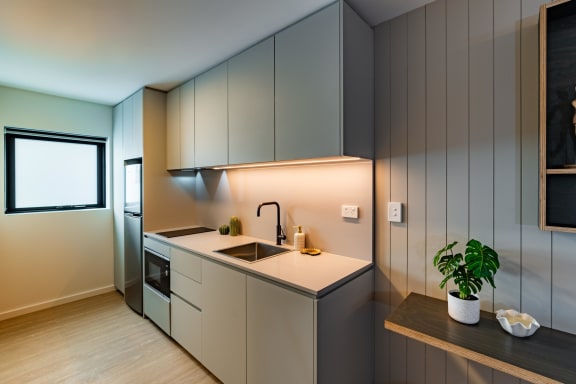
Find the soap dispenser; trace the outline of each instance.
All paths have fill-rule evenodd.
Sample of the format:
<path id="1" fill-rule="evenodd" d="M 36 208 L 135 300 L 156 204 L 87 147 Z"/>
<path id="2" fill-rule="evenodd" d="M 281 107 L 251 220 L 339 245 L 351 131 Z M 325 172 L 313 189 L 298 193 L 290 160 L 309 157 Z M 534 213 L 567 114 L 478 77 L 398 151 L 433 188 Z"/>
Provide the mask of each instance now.
<path id="1" fill-rule="evenodd" d="M 294 246 L 294 250 L 300 250 L 304 248 L 305 248 L 305 234 L 302 230 L 302 226 L 297 226 L 297 232 L 294 233 L 294 240 L 293 244 Z"/>

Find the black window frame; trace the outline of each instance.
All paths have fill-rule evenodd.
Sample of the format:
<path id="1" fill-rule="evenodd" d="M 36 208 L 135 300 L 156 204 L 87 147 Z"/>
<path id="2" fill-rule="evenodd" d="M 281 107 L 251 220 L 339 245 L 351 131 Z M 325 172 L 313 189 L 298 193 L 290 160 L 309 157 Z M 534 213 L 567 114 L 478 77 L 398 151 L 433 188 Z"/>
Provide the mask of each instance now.
<path id="1" fill-rule="evenodd" d="M 107 138 L 94 136 L 55 132 L 9 127 L 4 127 L 5 179 L 5 214 L 67 211 L 106 208 L 106 150 Z M 16 139 L 21 139 L 67 143 L 76 144 L 84 144 L 95 145 L 97 152 L 97 202 L 92 204 L 45 206 L 16 208 L 16 182 L 15 145 Z"/>

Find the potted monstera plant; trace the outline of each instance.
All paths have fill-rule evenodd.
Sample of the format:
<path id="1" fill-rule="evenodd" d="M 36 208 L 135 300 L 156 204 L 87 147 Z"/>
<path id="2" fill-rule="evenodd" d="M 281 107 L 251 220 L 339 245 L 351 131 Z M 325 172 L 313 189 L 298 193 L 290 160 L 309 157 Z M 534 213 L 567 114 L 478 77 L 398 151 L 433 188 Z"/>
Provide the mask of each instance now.
<path id="1" fill-rule="evenodd" d="M 495 289 L 494 276 L 500 266 L 497 252 L 475 239 L 470 239 L 466 245 L 465 253 L 454 253 L 454 248 L 458 242 L 454 241 L 438 251 L 434 258 L 433 264 L 444 277 L 440 284 L 440 288 L 444 288 L 449 281 L 453 280 L 458 289 L 450 290 L 447 295 L 448 301 L 448 314 L 454 319 L 465 324 L 475 324 L 479 322 L 480 314 L 480 301 L 478 295 L 482 288 L 483 282 L 487 282 Z"/>

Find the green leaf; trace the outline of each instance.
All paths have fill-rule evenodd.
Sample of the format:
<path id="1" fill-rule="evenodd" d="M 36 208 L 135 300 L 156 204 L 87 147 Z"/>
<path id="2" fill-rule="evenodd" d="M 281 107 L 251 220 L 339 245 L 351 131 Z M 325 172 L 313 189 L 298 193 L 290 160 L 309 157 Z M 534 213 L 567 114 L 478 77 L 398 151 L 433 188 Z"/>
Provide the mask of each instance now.
<path id="1" fill-rule="evenodd" d="M 493 278 L 500 266 L 497 253 L 491 248 L 485 245 L 482 245 L 478 240 L 471 239 L 467 244 L 465 262 L 469 271 L 478 279 L 482 279 L 487 282 L 493 287 L 495 287 Z"/>

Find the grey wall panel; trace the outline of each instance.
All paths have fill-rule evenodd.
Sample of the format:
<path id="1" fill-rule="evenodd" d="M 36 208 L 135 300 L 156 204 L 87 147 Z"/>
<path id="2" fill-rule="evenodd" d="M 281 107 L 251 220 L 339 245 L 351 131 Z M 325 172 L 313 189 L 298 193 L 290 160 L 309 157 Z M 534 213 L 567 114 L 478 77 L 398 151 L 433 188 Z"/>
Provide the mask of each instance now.
<path id="1" fill-rule="evenodd" d="M 446 13 L 446 0 L 439 0 L 426 6 L 426 146 L 426 177 L 424 185 L 426 190 L 426 257 L 428 261 L 426 265 L 426 293 L 431 296 L 445 299 L 446 292 L 440 289 L 438 285 L 442 278 L 432 265 L 431 261 L 436 251 L 446 244 L 446 183 L 447 179 L 446 168 Z M 435 348 L 426 346 L 426 382 L 431 384 L 438 383 L 445 383 L 446 367 L 446 353 Z"/>
<path id="2" fill-rule="evenodd" d="M 520 384 L 521 380 L 519 379 L 502 372 L 495 370 L 493 370 L 493 378 L 492 383 L 495 384 Z"/>
<path id="3" fill-rule="evenodd" d="M 494 132 L 493 97 L 493 5 L 491 1 L 481 0 L 469 0 L 469 14 L 474 16 L 469 18 L 469 50 L 470 54 L 469 69 L 469 98 L 470 140 L 469 144 L 470 152 L 470 172 L 469 179 L 471 203 L 469 207 L 470 237 L 477 239 L 489 245 L 493 245 L 493 174 L 494 170 L 493 139 Z M 481 307 L 485 310 L 492 310 L 492 291 L 490 285 L 485 285 L 481 293 Z"/>
<path id="4" fill-rule="evenodd" d="M 446 134 L 446 41 L 445 0 L 440 0 L 426 6 L 426 147 L 426 160 L 427 164 L 425 185 L 427 197 L 426 219 L 427 237 L 427 256 L 428 260 L 432 259 L 436 251 L 446 244 Z M 445 292 L 439 289 L 438 285 L 441 280 L 441 275 L 427 262 L 426 294 L 431 296 L 445 299 Z"/>
<path id="5" fill-rule="evenodd" d="M 406 364 L 406 383 L 419 384 L 425 384 L 426 382 L 425 368 L 426 356 L 426 345 L 413 339 L 407 339 L 407 356 L 410 356 Z"/>
<path id="6" fill-rule="evenodd" d="M 538 153 L 538 86 L 539 69 L 538 58 L 538 14 L 539 6 L 546 2 L 539 0 L 522 0 L 521 39 L 520 43 L 521 55 L 521 120 L 522 150 L 521 196 L 522 250 L 521 287 L 522 285 L 521 310 L 529 313 L 536 317 L 541 325 L 551 326 L 551 310 L 549 305 L 551 298 L 551 233 L 540 231 L 538 227 L 539 179 L 538 170 L 539 166 Z"/>
<path id="7" fill-rule="evenodd" d="M 390 178 L 394 181 L 390 189 L 390 201 L 406 202 L 407 198 L 407 65 L 407 19 L 405 15 L 391 21 L 390 25 L 391 63 L 391 72 L 395 74 L 391 79 L 390 85 L 392 94 L 390 116 L 391 127 L 390 144 Z M 391 260 L 391 302 L 393 306 L 399 305 L 407 293 L 407 231 L 405 222 L 401 223 L 391 223 L 390 234 L 390 240 Z M 394 352 L 391 367 L 391 382 L 406 382 L 406 361 L 402 356 L 406 354 L 406 338 L 395 334 L 391 340 L 391 348 Z"/>
<path id="8" fill-rule="evenodd" d="M 464 246 L 469 236 L 469 109 L 469 33 L 468 2 L 459 0 L 446 0 L 446 32 L 447 102 L 447 150 L 447 188 L 446 225 L 447 241 L 458 241 L 460 246 Z M 466 381 L 467 369 L 467 360 L 448 356 L 446 360 L 447 383 L 459 384 Z M 454 288 L 452 283 L 448 289 Z"/>
<path id="9" fill-rule="evenodd" d="M 469 201 L 469 94 L 468 79 L 469 75 L 468 22 L 468 2 L 459 0 L 447 0 L 446 8 L 447 18 L 447 44 L 447 98 L 447 202 L 447 231 L 448 241 L 459 241 L 461 245 L 467 242 L 469 228 L 469 217 L 468 213 Z"/>
<path id="10" fill-rule="evenodd" d="M 534 315 L 544 325 L 576 334 L 573 314 L 576 309 L 572 282 L 576 267 L 576 234 L 541 232 L 538 225 L 538 8 L 545 0 L 439 0 L 379 26 L 376 30 L 376 146 L 378 154 L 376 164 L 376 262 L 379 272 L 376 278 L 376 382 L 477 383 L 508 384 L 523 382 L 516 378 L 420 343 L 390 335 L 380 330 L 384 314 L 395 307 L 402 292 L 421 291 L 430 296 L 445 299 L 445 291 L 437 288 L 441 277 L 432 265 L 433 253 L 449 239 L 466 240 L 473 236 L 494 246 L 501 256 L 502 268 L 496 276 L 496 290 L 486 289 L 483 294 L 483 308 L 491 311 L 504 307 L 516 308 Z M 386 220 L 386 203 L 406 195 L 406 222 L 401 226 L 391 226 Z"/>
<path id="11" fill-rule="evenodd" d="M 390 225 L 386 219 L 387 203 L 390 199 L 390 84 L 390 23 L 385 23 L 375 29 L 375 184 L 375 210 L 375 234 L 374 246 L 375 260 L 375 291 L 374 295 L 375 305 L 375 322 L 375 383 L 390 383 L 390 342 L 391 334 L 383 329 L 383 321 L 390 312 L 390 235 Z"/>
<path id="12" fill-rule="evenodd" d="M 407 138 L 407 198 L 405 206 L 404 218 L 407 228 L 407 292 L 414 292 L 425 294 L 426 290 L 425 280 L 421 278 L 426 272 L 426 190 L 420 186 L 426 175 L 426 58 L 425 54 L 426 40 L 425 8 L 420 8 L 407 14 Z M 417 384 L 425 382 L 426 346 L 422 343 L 408 339 L 407 348 L 407 355 L 411 357 L 408 361 L 406 382 Z"/>
<path id="13" fill-rule="evenodd" d="M 507 289 L 495 289 L 494 294 L 494 309 L 507 308 L 520 308 L 521 286 L 520 274 L 521 254 L 520 202 L 517 197 L 521 187 L 521 176 L 520 93 L 520 62 L 515 58 L 520 57 L 520 43 L 521 0 L 508 0 L 494 2 L 494 173 L 494 247 L 500 250 L 501 268 L 496 276 L 496 284 L 497 288 L 501 285 Z"/>
<path id="14" fill-rule="evenodd" d="M 426 191 L 421 185 L 426 176 L 426 64 L 425 50 L 426 46 L 425 33 L 425 8 L 421 8 L 408 14 L 407 25 L 407 85 L 408 89 L 407 94 L 407 130 L 408 136 L 407 151 L 408 183 L 407 190 L 408 196 L 406 204 L 405 217 L 408 234 L 408 257 L 407 264 L 408 272 L 407 291 L 425 294 L 426 290 L 425 282 L 422 278 L 426 272 L 426 207 Z"/>
<path id="15" fill-rule="evenodd" d="M 492 383 L 492 369 L 489 368 L 473 361 L 468 362 L 468 382 L 473 383 L 483 384 L 487 384 Z"/>
<path id="16" fill-rule="evenodd" d="M 468 375 L 468 360 L 453 354 L 447 354 L 446 359 L 447 368 L 446 375 L 446 383 L 452 383 L 456 384 L 461 383 L 466 383 Z"/>
<path id="17" fill-rule="evenodd" d="M 554 283 L 552 290 L 552 326 L 556 329 L 572 333 L 576 333 L 576 321 L 574 321 L 574 315 L 576 307 L 576 298 L 574 286 L 574 277 L 576 274 L 576 236 L 573 234 L 557 232 L 553 234 L 553 262 L 552 279 Z"/>
<path id="18" fill-rule="evenodd" d="M 391 21 L 391 71 L 396 75 L 391 77 L 391 92 L 394 96 L 391 100 L 390 120 L 391 124 L 390 149 L 390 178 L 395 181 L 391 186 L 391 200 L 403 202 L 407 201 L 407 73 L 407 19 L 405 15 Z M 406 222 L 400 223 L 391 223 L 391 251 L 394 256 L 391 261 L 392 274 L 391 279 L 392 287 L 398 292 L 393 292 L 392 298 L 392 305 L 397 306 L 408 293 L 406 280 L 407 270 L 407 237 Z"/>
<path id="19" fill-rule="evenodd" d="M 447 383 L 447 374 L 446 359 L 447 353 L 430 345 L 426 345 L 426 383 Z"/>

